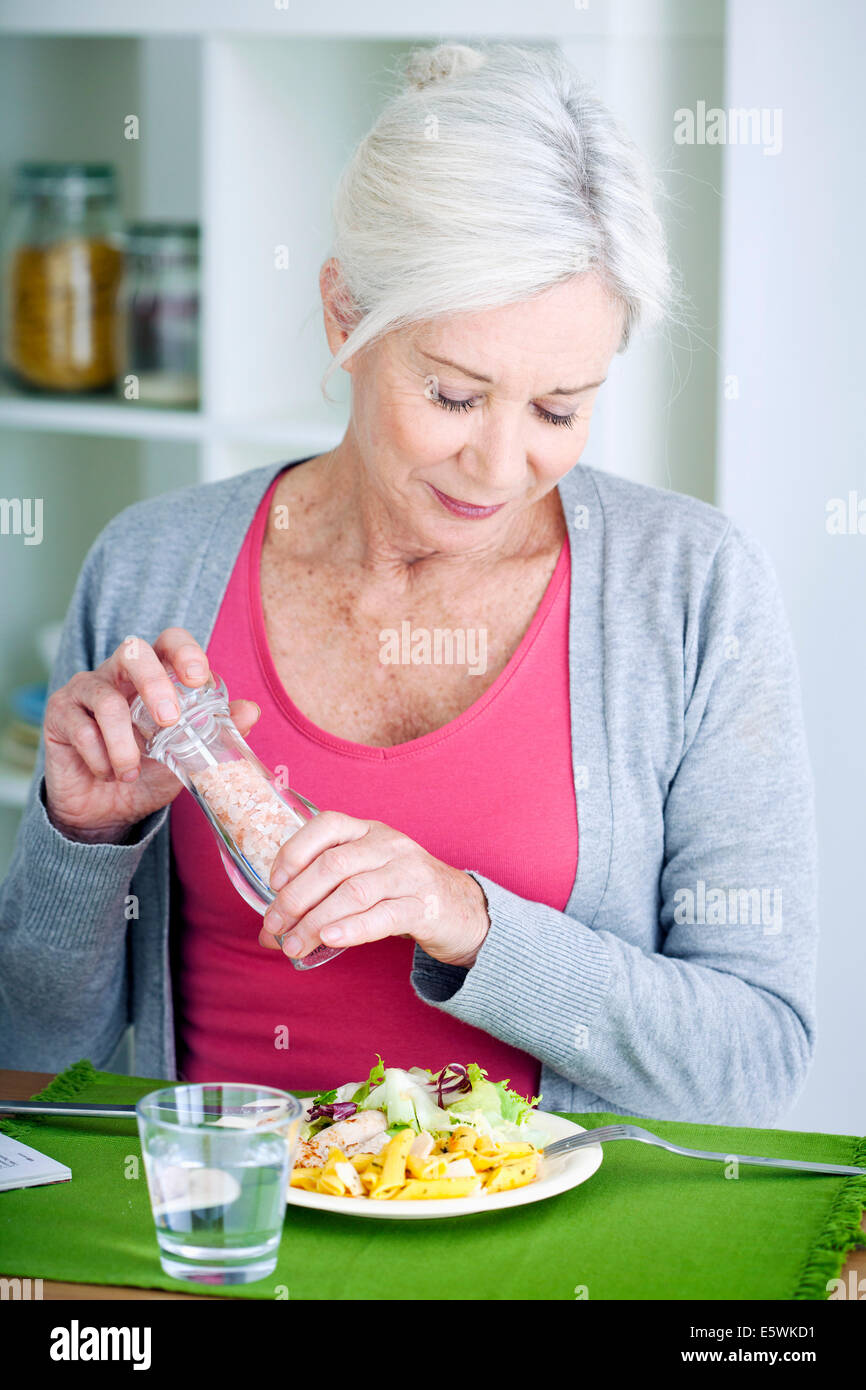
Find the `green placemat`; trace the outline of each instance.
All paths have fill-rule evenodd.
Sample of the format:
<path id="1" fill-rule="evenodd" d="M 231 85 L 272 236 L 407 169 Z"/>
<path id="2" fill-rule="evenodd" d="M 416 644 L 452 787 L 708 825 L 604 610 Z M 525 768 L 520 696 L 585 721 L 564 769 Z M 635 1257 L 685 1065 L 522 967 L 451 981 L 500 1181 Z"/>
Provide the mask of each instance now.
<path id="1" fill-rule="evenodd" d="M 722 1165 L 691 1160 L 640 1143 L 618 1142 L 605 1147 L 603 1165 L 589 1181 L 564 1195 L 506 1211 L 427 1221 L 364 1220 L 289 1207 L 277 1268 L 267 1279 L 243 1287 L 208 1287 L 212 1295 L 244 1298 L 543 1300 L 827 1299 L 827 1283 L 839 1275 L 847 1251 L 866 1240 L 859 1223 L 866 1203 L 866 1177 L 832 1177 L 741 1166 L 738 1179 L 724 1178 Z M 36 1278 L 205 1292 L 162 1274 L 134 1120 L 37 1117 L 1 1122 L 3 1130 L 71 1167 L 72 1182 L 0 1193 L 0 1274 Z M 677 1123 L 634 1117 L 659 1134 L 685 1146 L 866 1166 L 866 1139 L 848 1136 Z M 97 1072 L 86 1058 L 61 1073 L 38 1098 L 130 1103 L 166 1081 Z M 570 1117 L 589 1128 L 622 1121 L 625 1116 L 596 1113 Z"/>

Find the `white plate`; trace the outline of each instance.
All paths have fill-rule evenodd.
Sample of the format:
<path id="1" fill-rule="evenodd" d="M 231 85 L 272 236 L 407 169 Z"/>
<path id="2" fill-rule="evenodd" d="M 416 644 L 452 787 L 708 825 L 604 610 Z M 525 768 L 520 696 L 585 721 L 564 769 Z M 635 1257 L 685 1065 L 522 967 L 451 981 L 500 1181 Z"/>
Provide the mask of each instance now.
<path id="1" fill-rule="evenodd" d="M 533 1182 L 517 1189 L 487 1196 L 483 1194 L 463 1198 L 435 1199 L 412 1201 L 397 1199 L 385 1200 L 360 1197 L 338 1197 L 289 1187 L 287 1205 L 354 1216 L 384 1219 L 422 1219 L 441 1218 L 501 1210 L 546 1199 L 577 1186 L 592 1176 L 600 1166 L 603 1156 L 602 1145 L 594 1144 L 555 1160 L 543 1162 L 543 1174 Z M 550 1112 L 538 1112 L 539 1123 L 550 1135 L 550 1142 L 585 1131 L 583 1127 Z"/>

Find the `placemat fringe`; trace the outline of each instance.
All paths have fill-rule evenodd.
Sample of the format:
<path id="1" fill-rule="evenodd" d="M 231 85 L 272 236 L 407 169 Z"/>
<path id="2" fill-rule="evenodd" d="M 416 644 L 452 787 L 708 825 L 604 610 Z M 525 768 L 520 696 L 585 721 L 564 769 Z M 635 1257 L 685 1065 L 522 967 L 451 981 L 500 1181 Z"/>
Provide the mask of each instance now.
<path id="1" fill-rule="evenodd" d="M 54 1078 L 46 1087 L 31 1098 L 49 1101 L 70 1101 L 76 1099 L 80 1093 L 95 1081 L 96 1072 L 91 1060 L 84 1058 L 72 1064 Z M 28 1135 L 32 1135 L 39 1125 L 52 1118 L 42 1115 L 34 1115 L 29 1118 L 19 1117 L 0 1120 L 0 1128 L 5 1134 L 26 1144 Z"/>
<path id="2" fill-rule="evenodd" d="M 850 1250 L 866 1243 L 866 1234 L 861 1225 L 861 1218 L 866 1205 L 866 1176 L 851 1175 L 845 1180 L 836 1197 L 829 1213 L 825 1227 L 808 1257 L 793 1295 L 794 1300 L 826 1300 L 829 1296 L 828 1284 L 839 1277 L 846 1255 Z M 861 1138 L 855 1146 L 851 1166 L 866 1166 L 866 1138 Z"/>

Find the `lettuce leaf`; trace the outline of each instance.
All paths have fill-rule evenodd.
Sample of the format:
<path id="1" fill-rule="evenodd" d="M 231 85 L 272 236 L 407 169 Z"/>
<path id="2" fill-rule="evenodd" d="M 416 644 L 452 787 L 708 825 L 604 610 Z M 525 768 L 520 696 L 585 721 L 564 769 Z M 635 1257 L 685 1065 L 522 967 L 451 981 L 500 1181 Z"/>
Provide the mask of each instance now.
<path id="1" fill-rule="evenodd" d="M 451 1129 L 457 1125 L 445 1110 L 440 1108 L 428 1089 L 418 1077 L 398 1068 L 386 1068 L 384 1072 L 384 1079 L 359 1104 L 359 1110 L 379 1109 L 385 1113 L 389 1128 L 399 1124 L 411 1126 L 418 1134 L 423 1129 L 433 1132 Z"/>
<path id="2" fill-rule="evenodd" d="M 468 1077 L 471 1083 L 471 1090 L 458 1095 L 448 1106 L 449 1113 L 456 1114 L 480 1112 L 491 1126 L 503 1123 L 519 1126 L 529 1123 L 535 1116 L 535 1108 L 542 1097 L 533 1097 L 529 1100 L 510 1088 L 507 1079 L 495 1084 L 488 1079 L 487 1072 L 474 1062 L 467 1065 Z"/>
<path id="3" fill-rule="evenodd" d="M 377 1062 L 371 1070 L 368 1079 L 347 1098 L 355 1101 L 359 1108 L 371 1108 L 361 1103 L 367 1099 L 371 1091 L 384 1080 L 386 1071 L 383 1059 L 377 1053 Z"/>
<path id="4" fill-rule="evenodd" d="M 321 1105 L 334 1103 L 337 1099 L 337 1092 L 334 1088 L 333 1090 L 322 1092 L 311 1099 L 310 1108 L 314 1109 Z"/>

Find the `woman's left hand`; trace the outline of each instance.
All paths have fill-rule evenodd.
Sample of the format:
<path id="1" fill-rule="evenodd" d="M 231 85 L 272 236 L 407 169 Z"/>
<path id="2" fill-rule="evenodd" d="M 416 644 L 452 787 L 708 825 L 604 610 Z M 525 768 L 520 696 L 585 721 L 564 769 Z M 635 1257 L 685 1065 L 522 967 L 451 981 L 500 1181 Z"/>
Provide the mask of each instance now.
<path id="1" fill-rule="evenodd" d="M 282 846 L 273 863 L 270 882 L 277 896 L 265 916 L 258 942 L 295 958 L 303 958 L 319 945 L 352 946 L 394 936 L 412 936 L 427 954 L 443 963 L 472 967 L 490 926 L 484 892 L 473 877 L 436 859 L 407 836 L 379 822 L 358 819 L 334 810 L 318 813 Z M 291 929 L 281 948 L 275 937 Z"/>

